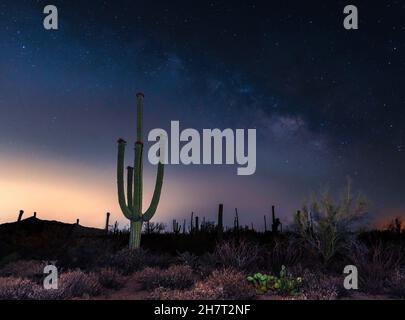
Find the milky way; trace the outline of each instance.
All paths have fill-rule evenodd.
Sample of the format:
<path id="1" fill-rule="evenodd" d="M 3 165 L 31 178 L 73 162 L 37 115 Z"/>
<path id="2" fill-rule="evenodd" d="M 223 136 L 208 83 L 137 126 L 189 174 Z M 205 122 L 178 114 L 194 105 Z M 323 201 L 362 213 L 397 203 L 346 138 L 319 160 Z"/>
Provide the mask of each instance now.
<path id="1" fill-rule="evenodd" d="M 56 206 L 49 208 L 42 202 L 43 194 L 35 201 L 36 184 L 28 187 L 29 179 L 19 178 L 22 190 L 30 193 L 31 202 L 25 203 L 17 185 L 7 194 L 7 186 L 22 169 L 16 163 L 29 167 L 31 163 L 40 163 L 35 168 L 51 178 L 59 171 L 55 189 L 64 177 L 63 170 L 47 170 L 43 163 L 52 162 L 56 168 L 67 166 L 71 175 L 77 170 L 77 185 L 81 184 L 79 175 L 89 167 L 94 174 L 83 182 L 80 194 L 100 192 L 95 212 L 90 213 L 91 200 L 87 201 L 85 210 L 65 193 L 69 209 L 63 212 L 65 220 L 88 214 L 88 224 L 99 222 L 92 219 L 104 208 L 122 219 L 116 202 L 114 169 L 116 158 L 116 141 L 120 136 L 131 142 L 135 137 L 135 93 L 145 91 L 145 130 L 169 128 L 171 120 L 180 121 L 185 128 L 257 128 L 257 168 L 254 177 L 237 177 L 233 166 L 169 166 L 157 220 L 169 221 L 173 218 L 187 217 L 192 210 L 214 219 L 217 203 L 224 202 L 229 223 L 234 207 L 238 206 L 244 223 L 259 225 L 272 204 L 276 204 L 282 217 L 286 222 L 310 193 L 326 186 L 335 193 L 343 187 L 347 176 L 352 178 L 354 188 L 369 198 L 371 216 L 378 220 L 405 213 L 404 186 L 405 173 L 404 166 L 405 93 L 403 88 L 405 69 L 405 5 L 399 1 L 382 2 L 358 1 L 360 19 L 359 30 L 348 31 L 343 28 L 343 1 L 302 1 L 265 2 L 205 1 L 198 4 L 193 1 L 26 1 L 2 0 L 0 6 L 0 159 L 2 179 L 0 186 L 8 198 L 0 202 L 0 214 L 12 218 L 19 209 L 48 211 L 47 217 L 58 218 Z M 51 3 L 59 9 L 59 31 L 45 31 L 42 23 L 44 6 Z M 156 168 L 147 164 L 145 173 L 153 181 Z M 105 178 L 91 182 L 93 175 Z"/>

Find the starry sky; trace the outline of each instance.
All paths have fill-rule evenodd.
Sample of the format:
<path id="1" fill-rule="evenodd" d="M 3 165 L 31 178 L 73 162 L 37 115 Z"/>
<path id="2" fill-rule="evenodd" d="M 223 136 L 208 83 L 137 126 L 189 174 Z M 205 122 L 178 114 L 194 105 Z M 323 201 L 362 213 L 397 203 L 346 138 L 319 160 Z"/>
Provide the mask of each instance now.
<path id="1" fill-rule="evenodd" d="M 189 128 L 255 128 L 257 132 L 257 170 L 253 176 L 236 176 L 236 166 L 167 166 L 160 206 L 154 220 L 166 222 L 189 217 L 191 211 L 208 219 L 215 219 L 218 203 L 225 203 L 225 222 L 231 225 L 234 207 L 238 207 L 242 224 L 254 223 L 258 229 L 262 228 L 263 214 L 269 214 L 271 205 L 275 204 L 282 221 L 287 222 L 310 194 L 326 187 L 336 195 L 345 184 L 346 177 L 351 176 L 354 189 L 368 198 L 371 224 L 405 214 L 404 183 L 405 76 L 405 3 L 401 1 L 247 1 L 103 1 L 99 0 L 69 1 L 2 0 L 0 4 L 0 223 L 16 219 L 18 209 L 24 209 L 29 216 L 35 210 L 40 218 L 74 222 L 79 217 L 83 224 L 102 227 L 106 210 L 123 226 L 127 223 L 120 212 L 117 202 L 115 175 L 117 139 L 123 137 L 131 144 L 135 139 L 136 112 L 135 95 L 139 90 L 145 93 L 145 133 L 154 128 L 168 129 L 172 120 L 178 120 L 182 129 Z M 359 8 L 359 30 L 348 31 L 343 28 L 343 7 L 353 3 Z M 59 31 L 49 31 L 43 28 L 43 8 L 50 3 L 59 9 Z M 150 201 L 157 169 L 145 160 L 145 207 Z M 127 148 L 128 164 L 132 162 L 131 148 Z"/>

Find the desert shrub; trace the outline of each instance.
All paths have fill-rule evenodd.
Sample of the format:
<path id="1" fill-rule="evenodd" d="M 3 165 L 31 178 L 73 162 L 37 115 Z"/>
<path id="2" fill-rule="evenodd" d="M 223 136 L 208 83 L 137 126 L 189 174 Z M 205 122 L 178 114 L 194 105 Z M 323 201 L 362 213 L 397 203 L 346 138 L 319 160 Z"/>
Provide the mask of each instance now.
<path id="1" fill-rule="evenodd" d="M 0 277 L 0 300 L 25 300 L 33 298 L 34 289 L 37 285 L 33 282 L 27 279 L 24 279 L 12 277 Z"/>
<path id="2" fill-rule="evenodd" d="M 146 267 L 167 267 L 170 265 L 171 261 L 170 257 L 165 254 L 156 254 L 144 249 L 140 248 L 136 250 L 132 250 L 128 248 L 129 249 L 124 249 L 110 256 L 104 264 L 107 266 L 113 267 L 120 271 L 122 274 L 127 275 L 131 274 L 134 272 L 141 270 Z"/>
<path id="3" fill-rule="evenodd" d="M 208 276 L 219 267 L 218 262 L 216 255 L 212 253 L 207 252 L 202 255 L 198 257 L 197 264 L 194 269 L 204 278 Z"/>
<path id="4" fill-rule="evenodd" d="M 111 243 L 101 238 L 80 238 L 74 240 L 59 257 L 58 262 L 62 265 L 67 268 L 73 268 L 90 269 L 98 266 L 101 260 L 106 256 L 112 252 Z"/>
<path id="5" fill-rule="evenodd" d="M 249 270 L 260 262 L 261 258 L 260 253 L 260 249 L 258 245 L 243 240 L 238 242 L 234 241 L 221 242 L 216 246 L 213 254 L 216 261 L 219 266 L 225 268 L 233 268 L 239 270 Z"/>
<path id="6" fill-rule="evenodd" d="M 234 269 L 226 268 L 226 269 L 214 271 L 209 277 L 204 280 L 197 282 L 192 289 L 183 291 L 177 290 L 168 290 L 163 288 L 159 288 L 153 291 L 151 295 L 151 299 L 166 300 L 242 300 L 253 299 L 255 295 L 254 289 L 248 283 L 244 274 Z"/>
<path id="7" fill-rule="evenodd" d="M 99 270 L 97 274 L 98 276 L 99 283 L 105 288 L 110 289 L 118 289 L 122 287 L 123 285 L 123 281 L 122 276 L 116 269 L 108 267 Z"/>
<path id="8" fill-rule="evenodd" d="M 188 266 L 176 265 L 172 266 L 165 270 L 158 268 L 152 268 L 148 267 L 138 273 L 136 277 L 142 286 L 143 289 L 154 289 L 160 287 L 172 289 L 185 289 L 189 288 L 193 285 L 195 281 L 195 277 L 192 269 Z"/>
<path id="9" fill-rule="evenodd" d="M 393 277 L 389 280 L 387 288 L 389 294 L 396 298 L 403 299 L 405 299 L 405 274 L 404 270 L 396 270 L 393 275 Z"/>
<path id="10" fill-rule="evenodd" d="M 391 281 L 395 276 L 395 271 L 399 269 L 399 263 L 400 257 L 398 251 L 393 249 L 392 247 L 385 247 L 380 243 L 368 245 L 368 246 L 362 243 L 357 242 L 353 242 L 350 247 L 350 260 L 353 265 L 357 267 L 359 280 L 359 289 L 366 292 L 373 293 L 377 293 L 381 294 L 385 292 Z"/>
<path id="11" fill-rule="evenodd" d="M 306 270 L 303 275 L 303 281 L 301 289 L 301 293 L 300 298 L 306 300 L 334 300 L 338 298 L 342 289 L 342 285 L 340 286 L 338 285 L 339 281 L 343 283 L 343 280 L 329 277 L 321 273 L 313 273 Z"/>
<path id="12" fill-rule="evenodd" d="M 365 216 L 366 203 L 360 196 L 356 198 L 352 197 L 350 180 L 343 194 L 340 202 L 336 203 L 328 192 L 322 192 L 319 197 L 314 197 L 310 204 L 305 204 L 302 211 L 295 216 L 295 226 L 301 237 L 309 247 L 316 251 L 322 259 L 325 265 L 333 258 L 338 251 L 344 247 L 351 234 L 351 230 L 358 221 Z"/>
<path id="13" fill-rule="evenodd" d="M 220 295 L 218 299 L 242 300 L 246 299 L 250 299 L 254 297 L 255 293 L 253 289 L 246 280 L 246 276 L 241 272 L 237 270 L 230 268 L 224 268 L 226 269 L 218 270 L 214 271 L 206 280 L 199 282 L 196 286 L 194 290 L 198 293 L 199 291 L 202 295 L 205 291 L 209 292 L 215 289 L 219 291 Z"/>
<path id="14" fill-rule="evenodd" d="M 186 251 L 187 252 L 180 253 L 178 254 L 177 259 L 180 264 L 188 266 L 192 268 L 193 269 L 197 269 L 198 267 L 198 260 L 199 260 L 198 256 Z"/>
<path id="15" fill-rule="evenodd" d="M 316 264 L 316 257 L 312 255 L 310 251 L 305 247 L 299 239 L 292 238 L 283 241 L 277 240 L 275 241 L 273 246 L 265 252 L 265 265 L 266 269 L 271 271 L 273 274 L 277 274 L 281 269 L 283 265 L 290 269 L 295 266 L 305 264 L 309 264 L 309 259 L 312 268 L 315 262 Z"/>
<path id="16" fill-rule="evenodd" d="M 43 271 L 45 264 L 44 262 L 33 260 L 20 260 L 9 263 L 0 270 L 0 276 L 5 277 L 11 277 L 29 279 L 36 280 L 42 278 L 43 274 Z"/>
<path id="17" fill-rule="evenodd" d="M 83 272 L 79 270 L 75 270 L 64 273 L 60 275 L 58 283 L 58 289 L 52 289 L 46 290 L 42 288 L 36 292 L 36 299 L 47 300 L 65 300 L 74 298 L 78 297 L 95 296 L 100 295 L 102 288 L 98 280 L 98 277 L 94 274 L 88 274 Z"/>
<path id="18" fill-rule="evenodd" d="M 64 273 L 60 276 L 59 283 L 60 287 L 64 294 L 65 298 L 76 297 L 81 297 L 85 295 L 94 296 L 98 295 L 101 291 L 101 287 L 99 282 L 97 276 L 93 274 L 87 274 L 79 270 Z"/>

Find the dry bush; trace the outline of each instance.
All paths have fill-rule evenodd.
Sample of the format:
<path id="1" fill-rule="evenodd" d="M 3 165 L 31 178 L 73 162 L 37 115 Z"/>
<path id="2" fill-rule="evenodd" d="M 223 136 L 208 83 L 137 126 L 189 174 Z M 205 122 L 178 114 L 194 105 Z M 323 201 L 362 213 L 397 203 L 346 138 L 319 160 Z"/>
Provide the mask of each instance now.
<path id="1" fill-rule="evenodd" d="M 152 268 L 148 267 L 138 273 L 136 277 L 142 286 L 143 289 L 154 289 L 160 287 L 172 289 L 185 289 L 189 288 L 193 285 L 195 281 L 195 277 L 192 269 L 188 266 L 176 265 L 172 266 L 165 270 L 158 268 Z"/>
<path id="2" fill-rule="evenodd" d="M 300 298 L 306 300 L 333 300 L 337 299 L 340 293 L 342 285 L 338 284 L 344 280 L 340 279 L 327 276 L 321 273 L 313 273 L 306 270 L 303 274 L 303 281 Z"/>
<path id="3" fill-rule="evenodd" d="M 83 297 L 96 296 L 100 294 L 102 290 L 102 288 L 98 280 L 98 277 L 94 274 L 87 274 L 79 270 L 66 272 L 60 275 L 58 283 L 58 289 L 51 289 L 47 290 L 40 288 L 34 292 L 34 299 L 47 300 L 66 300 L 74 298 L 79 298 Z"/>
<path id="4" fill-rule="evenodd" d="M 258 245 L 243 240 L 238 242 L 234 241 L 220 242 L 216 247 L 213 255 L 216 260 L 218 265 L 225 268 L 233 268 L 239 270 L 249 270 L 253 267 L 257 266 L 261 259 L 260 253 L 260 249 Z"/>
<path id="5" fill-rule="evenodd" d="M 405 274 L 404 270 L 396 270 L 393 275 L 393 277 L 389 280 L 387 289 L 389 294 L 396 298 L 403 299 L 405 299 Z"/>
<path id="6" fill-rule="evenodd" d="M 120 251 L 109 257 L 105 264 L 105 265 L 116 268 L 125 275 L 133 274 L 132 273 L 143 269 L 146 267 L 169 267 L 171 260 L 169 256 L 165 254 L 156 254 L 152 253 L 147 250 L 140 248 L 136 250 L 132 250 L 128 248 Z"/>
<path id="7" fill-rule="evenodd" d="M 9 277 L 29 279 L 38 279 L 42 278 L 45 265 L 45 263 L 40 261 L 32 260 L 20 260 L 9 263 L 0 270 L 0 276 L 5 277 Z"/>
<path id="8" fill-rule="evenodd" d="M 198 267 L 198 260 L 199 260 L 198 256 L 197 256 L 192 253 L 185 251 L 187 252 L 178 253 L 177 259 L 180 264 L 189 266 L 193 269 L 197 269 Z"/>
<path id="9" fill-rule="evenodd" d="M 108 261 L 108 265 L 115 268 L 120 271 L 124 274 L 127 275 L 142 269 L 145 267 L 145 261 L 147 258 L 147 251 L 140 248 L 137 250 L 124 249 L 116 253 L 110 257 L 110 261 Z"/>
<path id="10" fill-rule="evenodd" d="M 244 300 L 253 299 L 256 295 L 252 286 L 248 283 L 244 274 L 234 269 L 226 268 L 226 269 L 214 271 L 207 279 L 197 282 L 192 289 L 184 291 L 176 290 L 168 290 L 163 288 L 159 288 L 153 291 L 150 298 L 158 300 Z"/>
<path id="11" fill-rule="evenodd" d="M 352 264 L 357 267 L 359 279 L 359 289 L 366 292 L 377 294 L 382 294 L 386 292 L 392 279 L 394 278 L 396 270 L 398 270 L 400 257 L 399 252 L 391 247 L 385 247 L 380 243 L 367 246 L 358 242 L 353 242 L 350 247 L 350 259 Z"/>
<path id="12" fill-rule="evenodd" d="M 302 243 L 299 239 L 287 239 L 289 240 L 282 241 L 276 240 L 273 246 L 266 252 L 265 257 L 265 265 L 267 270 L 271 270 L 273 274 L 278 274 L 281 269 L 283 265 L 290 269 L 295 267 L 299 265 L 308 264 L 308 260 L 310 259 L 312 268 L 316 259 L 306 247 Z"/>
<path id="13" fill-rule="evenodd" d="M 59 283 L 60 289 L 63 293 L 63 298 L 65 299 L 75 297 L 83 297 L 84 295 L 95 296 L 101 293 L 101 288 L 100 284 L 96 275 L 92 274 L 87 274 L 79 270 L 64 273 L 60 276 Z"/>
<path id="14" fill-rule="evenodd" d="M 24 279 L 12 277 L 0 277 L 0 300 L 25 300 L 33 298 L 34 289 L 37 285 L 33 282 L 27 279 Z"/>
<path id="15" fill-rule="evenodd" d="M 116 269 L 107 267 L 99 270 L 97 274 L 98 276 L 99 283 L 105 288 L 110 289 L 117 289 L 122 288 L 123 284 L 123 281 L 122 276 Z"/>

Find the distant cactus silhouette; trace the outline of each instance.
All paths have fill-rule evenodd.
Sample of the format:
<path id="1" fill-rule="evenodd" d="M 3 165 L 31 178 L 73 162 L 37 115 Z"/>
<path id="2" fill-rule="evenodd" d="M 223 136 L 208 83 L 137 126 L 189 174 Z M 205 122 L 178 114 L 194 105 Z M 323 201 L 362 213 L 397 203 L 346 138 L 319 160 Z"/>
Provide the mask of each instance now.
<path id="1" fill-rule="evenodd" d="M 221 240 L 223 232 L 223 204 L 219 204 L 218 213 L 218 217 L 217 228 L 218 236 Z"/>
<path id="2" fill-rule="evenodd" d="M 21 210 L 20 209 L 18 217 L 17 222 L 20 222 L 22 219 L 22 215 L 23 217 L 24 212 L 25 211 Z"/>
<path id="3" fill-rule="evenodd" d="M 109 228 L 109 222 L 110 216 L 110 212 L 107 212 L 106 215 L 106 221 L 105 230 L 108 234 Z"/>
<path id="4" fill-rule="evenodd" d="M 272 209 L 272 233 L 274 233 L 274 234 L 279 232 L 279 228 L 281 228 L 281 223 L 279 218 L 276 218 L 275 213 L 275 207 L 273 204 Z"/>
<path id="5" fill-rule="evenodd" d="M 179 234 L 181 230 L 181 226 L 180 225 L 175 218 L 174 220 L 173 218 L 173 233 L 178 234 Z"/>
<path id="6" fill-rule="evenodd" d="M 198 232 L 199 230 L 199 218 L 197 215 L 195 218 L 195 231 Z"/>
<path id="7" fill-rule="evenodd" d="M 190 228 L 189 232 L 192 233 L 193 233 L 194 229 L 193 222 L 194 212 L 191 212 L 190 227 Z"/>
<path id="8" fill-rule="evenodd" d="M 235 213 L 234 224 L 234 228 L 237 232 L 238 231 L 240 227 L 239 226 L 239 219 L 238 210 L 239 209 L 235 208 Z"/>
<path id="9" fill-rule="evenodd" d="M 162 161 L 159 162 L 155 187 L 150 206 L 143 214 L 142 211 L 143 165 L 142 163 L 143 145 L 143 106 L 144 94 L 138 92 L 137 97 L 137 139 L 135 145 L 135 154 L 134 167 L 127 167 L 127 200 L 125 196 L 124 177 L 124 159 L 126 142 L 122 139 L 118 140 L 117 180 L 119 205 L 125 217 L 130 220 L 130 233 L 129 248 L 136 249 L 140 247 L 141 234 L 143 222 L 148 221 L 154 216 L 159 202 L 163 182 L 164 168 Z M 164 151 L 161 143 L 160 154 L 160 158 L 164 159 Z M 160 138 L 162 142 L 163 137 Z"/>

